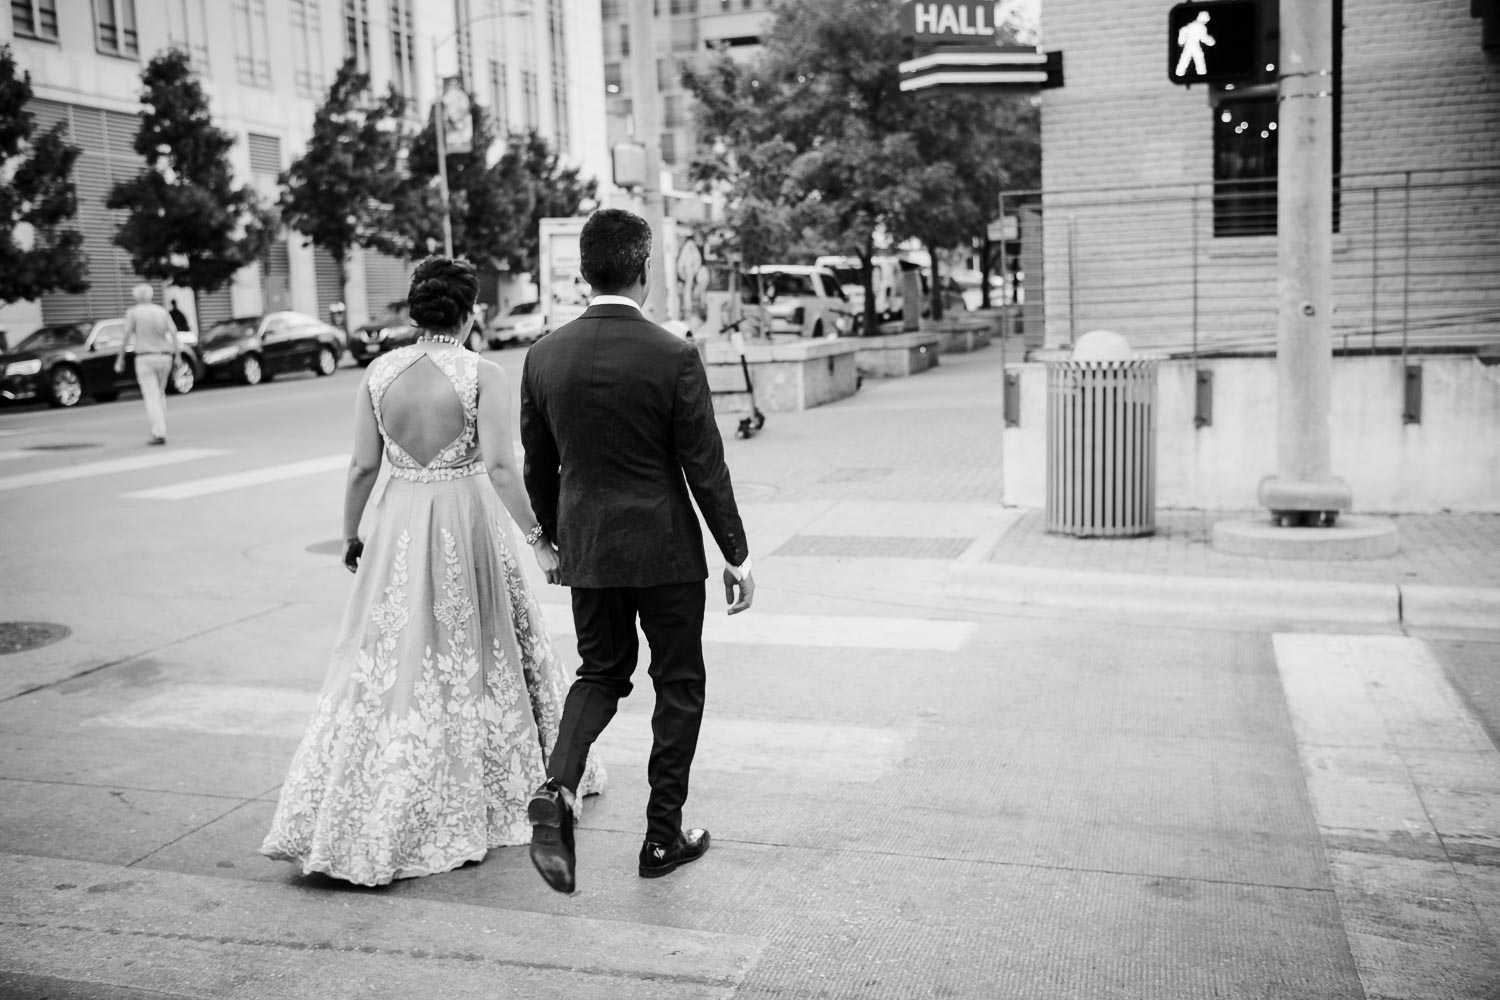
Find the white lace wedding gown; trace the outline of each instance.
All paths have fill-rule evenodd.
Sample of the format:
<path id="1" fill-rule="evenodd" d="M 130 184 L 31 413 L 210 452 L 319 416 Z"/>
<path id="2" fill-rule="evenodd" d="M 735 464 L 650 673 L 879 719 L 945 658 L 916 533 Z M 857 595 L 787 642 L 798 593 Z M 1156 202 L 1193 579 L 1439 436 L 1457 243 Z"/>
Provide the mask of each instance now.
<path id="1" fill-rule="evenodd" d="M 391 474 L 374 516 L 316 711 L 292 762 L 261 854 L 366 886 L 443 871 L 483 858 L 490 848 L 529 842 L 526 802 L 543 781 L 568 682 L 512 546 L 512 522 L 489 481 L 477 444 L 478 356 L 459 348 L 431 350 L 415 344 L 380 357 L 370 367 L 369 389 Z M 410 366 L 431 363 L 446 376 L 463 407 L 463 430 L 425 466 L 414 460 L 387 432 L 381 408 L 386 391 Z M 579 793 L 601 791 L 604 771 L 591 759 Z"/>

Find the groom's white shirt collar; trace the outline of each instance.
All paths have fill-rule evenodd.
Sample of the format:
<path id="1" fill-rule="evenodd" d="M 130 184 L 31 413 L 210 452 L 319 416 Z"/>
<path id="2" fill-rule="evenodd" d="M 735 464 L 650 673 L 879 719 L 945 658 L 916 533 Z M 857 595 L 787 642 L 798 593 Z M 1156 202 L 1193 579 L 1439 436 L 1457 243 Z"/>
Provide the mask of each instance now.
<path id="1" fill-rule="evenodd" d="M 634 300 L 624 296 L 608 294 L 594 296 L 589 303 L 589 307 L 600 305 L 621 305 L 628 306 L 640 312 L 640 305 Z"/>

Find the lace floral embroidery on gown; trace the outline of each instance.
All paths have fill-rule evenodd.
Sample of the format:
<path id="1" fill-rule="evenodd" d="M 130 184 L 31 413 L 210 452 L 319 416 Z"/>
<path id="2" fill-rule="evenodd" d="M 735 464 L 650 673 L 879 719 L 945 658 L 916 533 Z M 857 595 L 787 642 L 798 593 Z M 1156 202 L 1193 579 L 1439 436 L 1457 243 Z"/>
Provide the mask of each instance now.
<path id="1" fill-rule="evenodd" d="M 476 442 L 478 357 L 459 348 L 428 353 L 415 345 L 383 356 L 372 365 L 369 391 L 392 475 L 377 507 L 316 710 L 290 765 L 262 854 L 367 886 L 446 870 L 483 858 L 490 848 L 529 842 L 526 801 L 545 778 L 545 762 L 556 737 L 568 681 L 512 545 L 511 522 L 490 484 Z M 387 432 L 380 406 L 387 390 L 410 366 L 429 361 L 446 376 L 463 408 L 463 431 L 425 465 L 414 460 Z M 591 759 L 579 792 L 586 795 L 602 790 L 604 771 Z"/>

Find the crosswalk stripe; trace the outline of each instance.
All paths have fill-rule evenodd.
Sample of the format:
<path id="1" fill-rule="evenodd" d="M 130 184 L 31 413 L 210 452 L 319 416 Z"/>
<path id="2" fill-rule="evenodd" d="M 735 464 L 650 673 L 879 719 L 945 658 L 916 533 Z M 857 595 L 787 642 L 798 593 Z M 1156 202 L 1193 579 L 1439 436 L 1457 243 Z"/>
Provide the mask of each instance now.
<path id="1" fill-rule="evenodd" d="M 348 466 L 349 458 L 347 453 L 265 467 L 249 471 L 186 481 L 167 486 L 155 487 L 123 494 L 124 499 L 182 500 L 331 471 Z"/>
<path id="2" fill-rule="evenodd" d="M 65 466 L 0 478 L 0 492 L 133 471 L 186 462 L 226 454 L 225 450 L 181 448 L 162 451 L 146 455 Z"/>
<path id="3" fill-rule="evenodd" d="M 703 636 L 704 642 L 737 644 L 837 648 L 891 649 L 942 652 L 958 652 L 969 642 L 976 630 L 975 622 L 907 618 L 788 614 L 756 610 L 730 617 L 717 610 L 711 610 L 705 618 Z M 573 635 L 574 631 L 571 608 L 565 605 L 543 605 L 543 613 L 550 631 L 556 635 Z"/>

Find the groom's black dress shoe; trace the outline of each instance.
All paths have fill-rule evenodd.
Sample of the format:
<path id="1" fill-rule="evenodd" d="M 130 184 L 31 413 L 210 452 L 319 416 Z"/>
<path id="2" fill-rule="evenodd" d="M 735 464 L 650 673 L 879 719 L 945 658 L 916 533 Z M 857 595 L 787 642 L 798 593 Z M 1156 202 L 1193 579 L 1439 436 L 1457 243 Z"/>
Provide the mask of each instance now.
<path id="1" fill-rule="evenodd" d="M 572 893 L 575 887 L 575 865 L 576 861 L 573 822 L 573 794 L 555 779 L 549 779 L 531 798 L 528 805 L 528 817 L 533 827 L 530 856 L 535 867 L 550 887 L 559 892 Z"/>
<path id="2" fill-rule="evenodd" d="M 644 842 L 639 857 L 639 875 L 644 878 L 656 878 L 670 873 L 681 865 L 694 861 L 703 856 L 711 845 L 708 831 L 701 829 L 693 829 L 681 834 L 673 842 L 664 844 L 648 841 Z"/>

